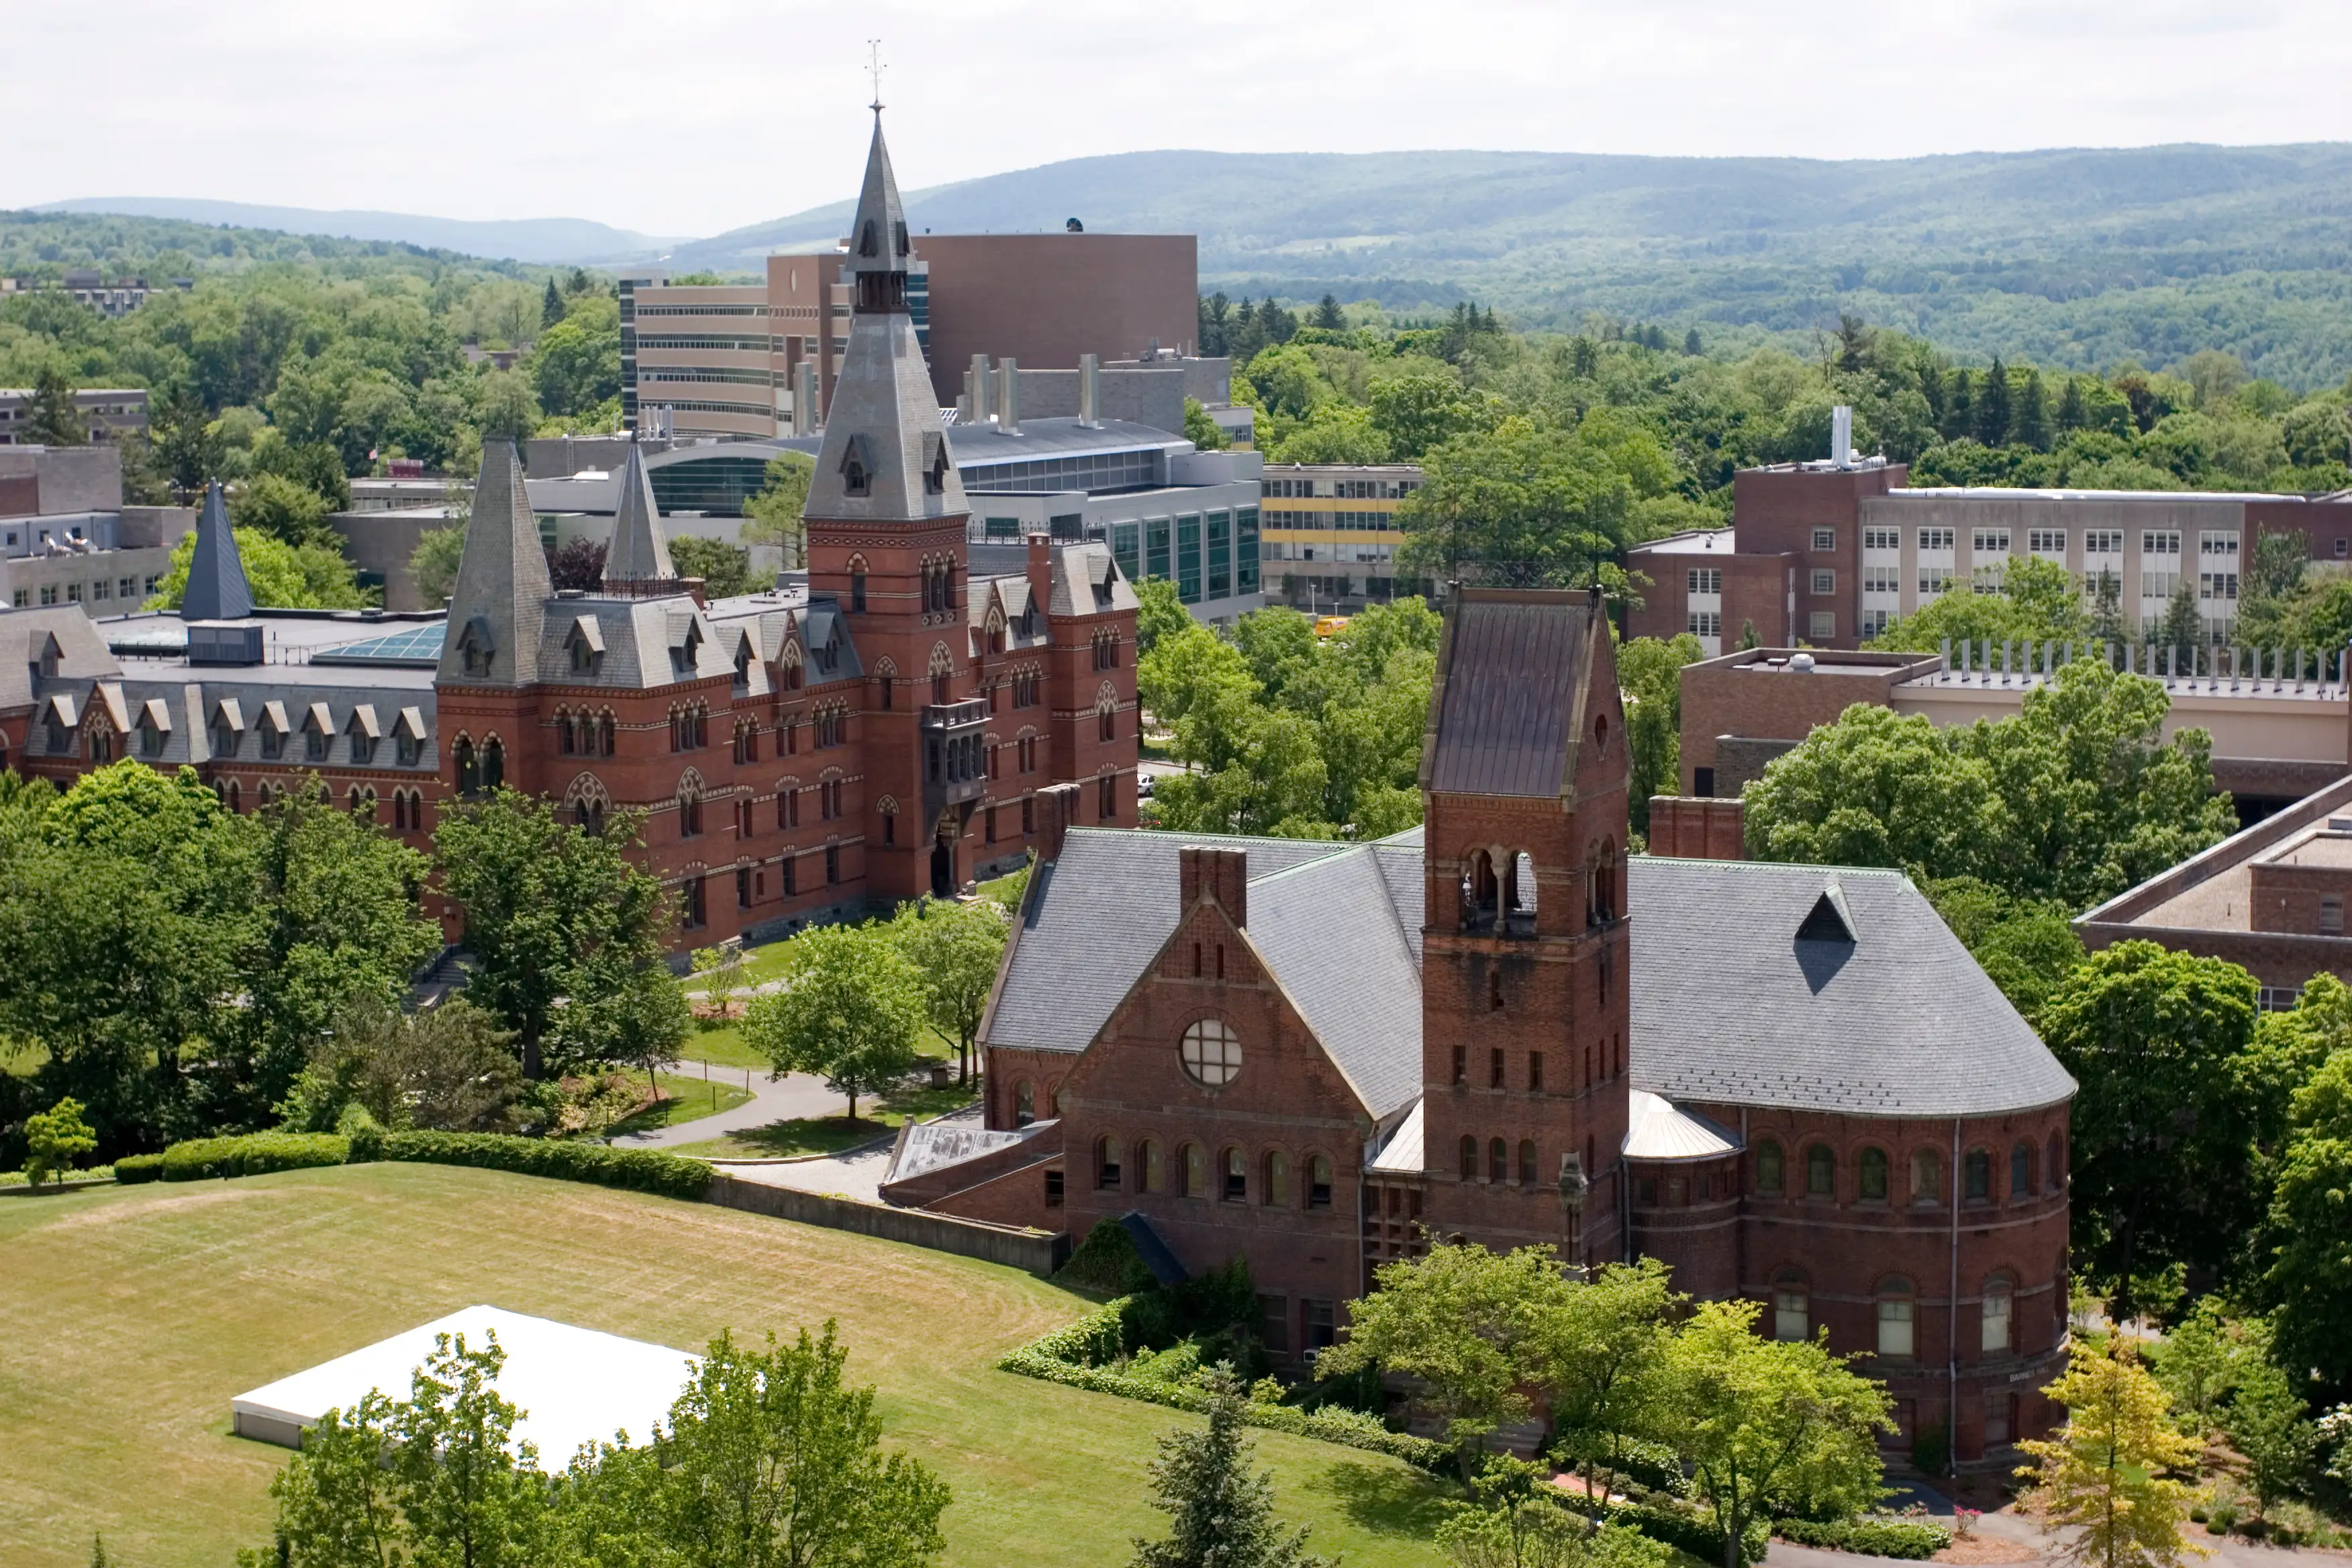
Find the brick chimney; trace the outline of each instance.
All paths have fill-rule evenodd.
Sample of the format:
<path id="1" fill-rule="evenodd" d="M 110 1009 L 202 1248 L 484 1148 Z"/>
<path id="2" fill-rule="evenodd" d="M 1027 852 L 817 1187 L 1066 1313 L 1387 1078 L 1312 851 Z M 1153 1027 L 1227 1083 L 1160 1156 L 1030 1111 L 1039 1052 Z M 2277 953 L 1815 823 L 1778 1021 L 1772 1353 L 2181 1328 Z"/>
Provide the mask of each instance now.
<path id="1" fill-rule="evenodd" d="M 1075 783 L 1062 783 L 1036 791 L 1038 816 L 1038 858 L 1042 863 L 1057 860 L 1066 841 L 1067 829 L 1076 821 L 1079 805 L 1080 786 Z"/>
<path id="2" fill-rule="evenodd" d="M 1049 534 L 1033 533 L 1028 536 L 1026 576 L 1037 616 L 1042 621 L 1050 611 L 1053 565 L 1053 546 Z"/>
<path id="3" fill-rule="evenodd" d="M 1217 901 L 1237 927 L 1246 927 L 1246 851 L 1237 847 L 1186 846 L 1180 848 L 1180 901 L 1182 910 L 1189 910 L 1197 898 L 1206 895 Z"/>

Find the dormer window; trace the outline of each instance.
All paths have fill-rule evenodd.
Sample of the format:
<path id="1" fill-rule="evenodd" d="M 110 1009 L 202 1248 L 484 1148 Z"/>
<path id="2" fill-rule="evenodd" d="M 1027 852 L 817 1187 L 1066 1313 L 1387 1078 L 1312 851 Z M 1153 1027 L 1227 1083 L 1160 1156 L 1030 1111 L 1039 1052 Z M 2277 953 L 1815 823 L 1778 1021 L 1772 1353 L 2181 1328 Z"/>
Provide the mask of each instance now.
<path id="1" fill-rule="evenodd" d="M 487 678 L 491 675 L 494 649 L 486 621 L 477 617 L 468 622 L 460 637 L 459 647 L 463 674 L 474 678 Z"/>
<path id="2" fill-rule="evenodd" d="M 926 436 L 926 444 L 930 448 L 924 476 L 926 494 L 942 495 L 949 465 L 943 438 L 937 436 Z"/>
<path id="3" fill-rule="evenodd" d="M 870 492 L 870 481 L 867 469 L 856 455 L 853 454 L 846 459 L 843 469 L 845 493 L 854 497 L 867 497 Z"/>
<path id="4" fill-rule="evenodd" d="M 903 258 L 910 253 L 910 245 L 907 225 L 903 219 L 894 222 L 895 253 Z"/>
<path id="5" fill-rule="evenodd" d="M 871 258 L 878 256 L 878 233 L 877 224 L 869 218 L 861 227 L 858 252 L 861 257 Z"/>

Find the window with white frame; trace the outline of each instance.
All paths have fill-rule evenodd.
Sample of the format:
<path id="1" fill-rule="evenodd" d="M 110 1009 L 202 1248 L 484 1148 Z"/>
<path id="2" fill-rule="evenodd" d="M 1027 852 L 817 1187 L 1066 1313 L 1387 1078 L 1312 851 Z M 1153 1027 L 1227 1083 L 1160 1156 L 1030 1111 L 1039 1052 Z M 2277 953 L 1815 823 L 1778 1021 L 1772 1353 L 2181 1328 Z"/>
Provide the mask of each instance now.
<path id="1" fill-rule="evenodd" d="M 2240 538 L 2234 531 L 2208 531 L 2200 533 L 2200 554 L 2210 560 L 2225 556 L 2233 563 L 2240 552 Z"/>
<path id="2" fill-rule="evenodd" d="M 1687 592 L 1696 595 L 1721 593 L 1721 570 L 1717 568 L 1691 568 L 1687 574 Z"/>
<path id="3" fill-rule="evenodd" d="M 2085 531 L 2084 547 L 2086 554 L 2119 554 L 2123 550 L 2123 532 L 2116 530 L 2093 530 Z"/>
<path id="4" fill-rule="evenodd" d="M 2181 534 L 2176 531 L 2144 531 L 2141 536 L 2142 555 L 2158 556 L 2178 556 L 2181 552 Z"/>
<path id="5" fill-rule="evenodd" d="M 1809 637 L 1817 641 L 1826 640 L 1836 637 L 1836 616 L 1834 612 L 1817 612 L 1809 614 Z"/>
<path id="6" fill-rule="evenodd" d="M 1899 550 L 1899 531 L 1892 528 L 1873 528 L 1864 530 L 1864 542 L 1865 550 Z"/>
<path id="7" fill-rule="evenodd" d="M 1863 569 L 1863 591 L 1866 594 L 1897 594 L 1900 590 L 1900 568 L 1889 566 L 1873 566 Z"/>
<path id="8" fill-rule="evenodd" d="M 1688 612 L 1686 628 L 1691 635 L 1702 637 L 1714 637 L 1721 636 L 1721 613 L 1717 610 L 1692 610 Z"/>
<path id="9" fill-rule="evenodd" d="M 1835 591 L 1835 572 L 1832 569 L 1814 569 L 1811 574 L 1811 592 L 1816 595 L 1832 595 Z"/>
<path id="10" fill-rule="evenodd" d="M 2140 576 L 2140 592 L 2143 599 L 2169 601 L 2177 593 L 2180 574 L 2173 571 L 2154 571 L 2143 568 Z"/>
<path id="11" fill-rule="evenodd" d="M 2030 530 L 2029 534 L 2029 550 L 2032 554 L 2063 560 L 2067 548 L 2065 530 Z"/>
<path id="12" fill-rule="evenodd" d="M 1884 609 L 1862 611 L 1859 619 L 1859 635 L 1864 637 L 1874 637 L 1882 635 L 1886 631 L 1891 619 L 1890 612 Z"/>
<path id="13" fill-rule="evenodd" d="M 1954 549 L 1955 531 L 1949 527 L 1935 528 L 1922 527 L 1917 533 L 1917 548 L 1922 552 L 1949 552 Z"/>
<path id="14" fill-rule="evenodd" d="M 2208 601 L 2235 601 L 2239 595 L 2239 574 L 2233 571 L 2228 572 L 2200 572 L 2199 578 L 2199 599 Z"/>
<path id="15" fill-rule="evenodd" d="M 1811 531 L 1811 549 L 1815 552 L 1828 552 L 1835 549 L 1835 530 L 1829 528 L 1816 528 Z"/>
<path id="16" fill-rule="evenodd" d="M 2011 548 L 2011 534 L 2008 529 L 1976 529 L 1972 535 L 1972 551 L 1977 555 L 2007 555 Z"/>
<path id="17" fill-rule="evenodd" d="M 1949 591 L 1953 575 L 1952 570 L 1948 567 L 1937 568 L 1923 568 L 1918 574 L 1918 594 L 1923 596 L 1937 595 Z"/>

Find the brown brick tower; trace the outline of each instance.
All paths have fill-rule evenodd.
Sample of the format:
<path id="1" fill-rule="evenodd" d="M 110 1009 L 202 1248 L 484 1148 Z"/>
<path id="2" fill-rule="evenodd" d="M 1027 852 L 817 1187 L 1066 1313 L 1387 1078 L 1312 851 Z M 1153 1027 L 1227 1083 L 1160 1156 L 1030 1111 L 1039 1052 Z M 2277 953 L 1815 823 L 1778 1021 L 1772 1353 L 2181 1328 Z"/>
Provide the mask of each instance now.
<path id="1" fill-rule="evenodd" d="M 967 613 L 966 499 L 947 447 L 929 377 L 907 305 L 908 232 L 876 106 L 876 130 L 842 273 L 853 287 L 853 323 L 806 505 L 811 595 L 839 601 L 869 678 L 862 721 L 869 759 L 866 840 L 868 892 L 887 900 L 951 891 L 972 873 L 967 827 L 986 787 L 982 750 L 987 705 L 972 690 Z"/>
<path id="2" fill-rule="evenodd" d="M 1627 1125 L 1628 933 L 1624 905 L 1629 764 L 1608 626 L 1598 595 L 1457 588 L 1447 615 L 1420 778 L 1425 799 L 1425 890 L 1423 973 L 1423 1143 L 1431 1226 L 1500 1248 L 1547 1241 L 1584 1262 L 1612 1261 L 1622 1249 L 1621 1149 Z"/>

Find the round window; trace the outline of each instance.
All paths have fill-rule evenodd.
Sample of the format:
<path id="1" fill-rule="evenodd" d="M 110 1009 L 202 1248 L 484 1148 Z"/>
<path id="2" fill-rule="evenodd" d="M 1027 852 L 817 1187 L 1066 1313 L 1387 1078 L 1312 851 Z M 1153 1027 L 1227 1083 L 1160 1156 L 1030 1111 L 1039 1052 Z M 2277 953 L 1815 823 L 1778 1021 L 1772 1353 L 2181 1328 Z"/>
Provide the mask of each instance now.
<path id="1" fill-rule="evenodd" d="M 1221 1086 L 1234 1080 L 1241 1067 L 1241 1049 L 1237 1036 L 1223 1019 L 1205 1018 L 1190 1025 L 1182 1038 L 1181 1056 L 1185 1070 L 1194 1080 L 1210 1087 Z"/>

